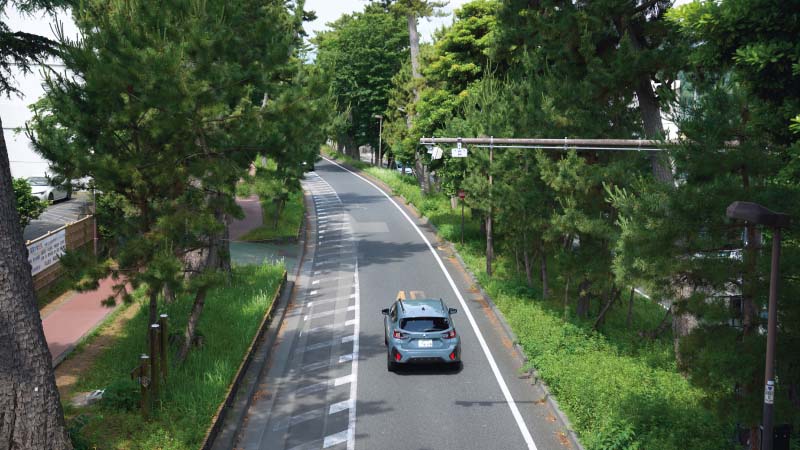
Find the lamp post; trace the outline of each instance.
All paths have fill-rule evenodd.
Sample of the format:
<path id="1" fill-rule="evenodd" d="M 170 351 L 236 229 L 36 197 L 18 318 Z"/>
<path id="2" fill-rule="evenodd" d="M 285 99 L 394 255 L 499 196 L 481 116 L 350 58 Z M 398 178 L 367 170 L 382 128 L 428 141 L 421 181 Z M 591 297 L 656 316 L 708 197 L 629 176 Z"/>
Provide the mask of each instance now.
<path id="1" fill-rule="evenodd" d="M 382 167 L 382 151 L 381 153 L 382 147 L 382 122 L 383 116 L 378 114 L 376 114 L 372 117 L 379 120 L 379 134 L 378 157 L 378 167 Z"/>
<path id="2" fill-rule="evenodd" d="M 774 381 L 774 366 L 776 339 L 777 315 L 777 299 L 781 237 L 781 230 L 789 225 L 789 215 L 774 212 L 757 203 L 736 201 L 729 205 L 725 214 L 730 218 L 744 220 L 753 224 L 760 224 L 771 228 L 773 233 L 768 313 L 767 342 L 765 368 L 765 386 L 763 408 L 761 450 L 773 450 L 773 423 Z"/>

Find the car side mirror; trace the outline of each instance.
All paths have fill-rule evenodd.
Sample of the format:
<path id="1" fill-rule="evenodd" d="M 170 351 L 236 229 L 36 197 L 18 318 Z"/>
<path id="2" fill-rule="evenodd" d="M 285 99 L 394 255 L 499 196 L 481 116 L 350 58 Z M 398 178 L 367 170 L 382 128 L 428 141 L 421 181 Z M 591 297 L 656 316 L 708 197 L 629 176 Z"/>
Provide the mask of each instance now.
<path id="1" fill-rule="evenodd" d="M 390 308 L 385 308 L 381 310 L 381 313 L 384 315 L 389 315 L 390 313 Z"/>
<path id="2" fill-rule="evenodd" d="M 448 308 L 449 314 L 454 314 L 458 312 L 459 311 L 455 308 L 449 308 L 449 310 Z"/>

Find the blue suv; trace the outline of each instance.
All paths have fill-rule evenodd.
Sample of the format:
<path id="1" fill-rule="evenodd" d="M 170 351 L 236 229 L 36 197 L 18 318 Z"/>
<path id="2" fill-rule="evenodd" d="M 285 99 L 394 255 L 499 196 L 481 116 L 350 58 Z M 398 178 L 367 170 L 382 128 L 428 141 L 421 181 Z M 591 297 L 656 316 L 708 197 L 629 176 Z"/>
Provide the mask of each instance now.
<path id="1" fill-rule="evenodd" d="M 457 368 L 461 363 L 461 344 L 450 315 L 457 313 L 457 309 L 447 307 L 442 299 L 416 299 L 406 300 L 398 299 L 391 307 L 381 310 L 384 317 L 384 339 L 387 346 L 387 369 L 393 372 L 399 364 L 441 362 L 451 364 Z"/>

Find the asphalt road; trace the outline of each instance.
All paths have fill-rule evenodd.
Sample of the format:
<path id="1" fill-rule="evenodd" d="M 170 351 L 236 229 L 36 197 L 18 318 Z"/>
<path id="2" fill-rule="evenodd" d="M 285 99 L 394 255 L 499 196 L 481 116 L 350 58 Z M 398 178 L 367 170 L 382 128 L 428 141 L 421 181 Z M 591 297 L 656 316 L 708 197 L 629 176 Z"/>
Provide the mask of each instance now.
<path id="1" fill-rule="evenodd" d="M 234 448 L 267 450 L 354 449 L 374 450 L 491 449 L 562 449 L 570 447 L 558 420 L 544 400 L 541 390 L 520 373 L 510 345 L 495 317 L 445 250 L 436 246 L 436 236 L 416 226 L 420 223 L 368 182 L 327 161 L 321 161 L 303 183 L 315 201 L 310 226 L 317 239 L 309 247 L 296 292 L 283 323 Z M 393 373 L 387 372 L 381 309 L 389 306 L 402 290 L 407 297 L 441 297 L 450 306 L 460 309 L 453 319 L 462 339 L 463 368 L 458 372 L 439 366 L 414 366 Z"/>
<path id="2" fill-rule="evenodd" d="M 39 218 L 30 222 L 25 228 L 23 234 L 25 241 L 31 240 L 46 234 L 67 224 L 78 220 L 86 215 L 89 208 L 91 208 L 90 198 L 90 194 L 83 192 L 78 192 L 72 199 L 60 201 L 49 206 L 42 214 Z"/>

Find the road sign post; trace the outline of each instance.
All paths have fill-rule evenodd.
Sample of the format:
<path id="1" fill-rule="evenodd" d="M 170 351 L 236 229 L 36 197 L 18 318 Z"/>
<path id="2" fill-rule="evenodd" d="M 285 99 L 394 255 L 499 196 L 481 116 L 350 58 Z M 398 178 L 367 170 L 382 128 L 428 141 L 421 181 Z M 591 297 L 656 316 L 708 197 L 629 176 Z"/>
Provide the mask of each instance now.
<path id="1" fill-rule="evenodd" d="M 464 206 L 465 192 L 462 188 L 462 190 L 459 190 L 458 195 L 461 202 L 461 243 L 463 247 L 464 241 Z"/>

